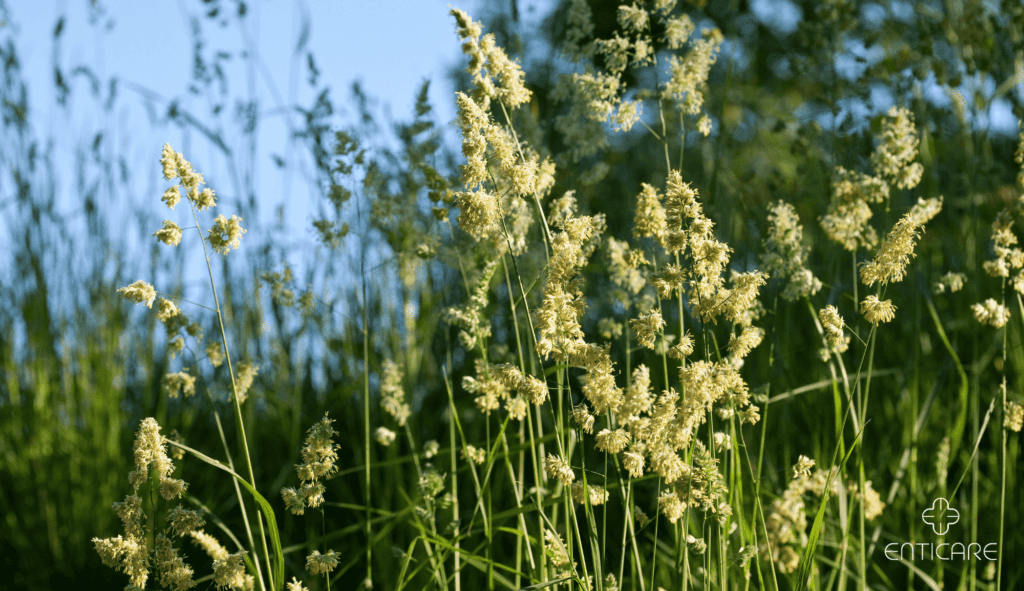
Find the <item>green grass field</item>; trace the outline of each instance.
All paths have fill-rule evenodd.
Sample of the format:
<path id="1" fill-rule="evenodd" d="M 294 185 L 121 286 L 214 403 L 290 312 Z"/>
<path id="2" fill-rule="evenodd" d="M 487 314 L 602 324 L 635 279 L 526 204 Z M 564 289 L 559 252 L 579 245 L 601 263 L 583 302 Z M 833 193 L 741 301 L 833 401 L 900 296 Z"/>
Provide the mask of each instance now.
<path id="1" fill-rule="evenodd" d="M 1 588 L 335 589 L 768 590 L 926 589 L 1011 590 L 1024 586 L 1020 433 L 1024 419 L 1024 253 L 1017 238 L 1024 209 L 1024 134 L 994 130 L 996 103 L 1021 112 L 1022 8 L 924 3 L 901 17 L 905 4 L 802 3 L 800 28 L 786 38 L 743 4 L 658 1 L 617 6 L 575 0 L 561 4 L 540 31 L 524 32 L 514 7 L 482 24 L 457 8 L 449 11 L 465 55 L 453 125 L 436 121 L 424 84 L 411 119 L 391 126 L 393 147 L 377 144 L 364 99 L 362 126 L 336 125 L 309 110 L 300 144 L 309 154 L 319 214 L 308 227 L 309 248 L 258 220 L 256 201 L 170 144 L 141 176 L 152 188 L 142 213 L 118 213 L 114 203 L 131 185 L 98 141 L 77 156 L 85 232 L 72 233 L 51 200 L 54 168 L 28 124 L 14 45 L 6 47 L 2 194 L 11 256 L 0 308 L 0 430 Z M 850 101 L 883 86 L 892 103 L 871 97 L 859 114 Z M 946 103 L 925 98 L 935 87 L 946 91 Z"/>

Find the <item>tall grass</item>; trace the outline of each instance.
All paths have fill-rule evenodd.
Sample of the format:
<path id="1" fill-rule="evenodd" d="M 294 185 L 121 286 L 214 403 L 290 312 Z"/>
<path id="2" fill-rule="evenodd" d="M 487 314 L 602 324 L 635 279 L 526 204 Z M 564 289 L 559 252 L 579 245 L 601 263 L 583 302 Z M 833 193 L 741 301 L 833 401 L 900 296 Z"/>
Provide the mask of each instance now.
<path id="1" fill-rule="evenodd" d="M 173 215 L 184 237 L 151 235 L 160 222 L 140 214 L 140 239 L 118 242 L 102 231 L 104 211 L 84 210 L 96 259 L 81 293 L 61 280 L 53 261 L 72 260 L 45 163 L 32 156 L 34 139 L 11 99 L 4 131 L 17 190 L 8 207 L 17 247 L 0 337 L 3 480 L 0 496 L 8 532 L 2 554 L 17 586 L 61 585 L 94 572 L 99 585 L 133 583 L 165 587 L 287 588 L 486 589 L 1012 589 L 1019 585 L 1020 445 L 1024 257 L 1016 242 L 1023 146 L 971 123 L 996 95 L 940 109 L 924 101 L 916 76 L 880 59 L 898 108 L 877 110 L 861 129 L 840 119 L 854 81 L 838 75 L 845 39 L 870 29 L 842 5 L 808 19 L 820 28 L 801 31 L 828 97 L 797 114 L 762 89 L 732 52 L 744 23 L 740 9 L 654 3 L 608 7 L 575 1 L 552 19 L 562 54 L 543 75 L 511 57 L 514 35 L 491 36 L 465 12 L 451 10 L 468 66 L 456 97 L 462 157 L 447 154 L 423 85 L 411 122 L 396 125 L 397 149 L 373 149 L 368 99 L 354 89 L 364 125 L 331 132 L 325 93 L 294 138 L 309 147 L 323 200 L 312 230 L 321 262 L 296 273 L 280 233 L 259 224 L 250 174 L 256 165 L 221 144 L 231 179 L 205 175 L 218 200 L 215 208 L 192 180 Z M 161 307 L 132 309 L 115 292 L 140 278 L 180 309 L 188 322 Z M 945 561 L 906 544 L 963 544 L 964 554 Z M 190 177 L 185 154 L 164 153 L 165 179 Z M 951 48 L 967 72 L 983 54 L 969 38 Z M 179 284 L 186 266 L 199 263 L 210 283 L 200 288 Z M 934 528 L 937 498 L 958 511 L 947 530 Z M 18 94 L 17 60 L 7 59 L 5 93 Z M 214 215 L 240 213 L 247 234 L 215 222 Z M 157 294 L 139 290 L 121 293 L 152 304 Z M 110 197 L 131 190 L 124 181 L 105 185 Z M 138 515 L 117 520 L 135 494 Z M 988 25 L 1007 32 L 1010 21 L 992 16 Z M 150 416 L 168 437 L 154 441 Z"/>

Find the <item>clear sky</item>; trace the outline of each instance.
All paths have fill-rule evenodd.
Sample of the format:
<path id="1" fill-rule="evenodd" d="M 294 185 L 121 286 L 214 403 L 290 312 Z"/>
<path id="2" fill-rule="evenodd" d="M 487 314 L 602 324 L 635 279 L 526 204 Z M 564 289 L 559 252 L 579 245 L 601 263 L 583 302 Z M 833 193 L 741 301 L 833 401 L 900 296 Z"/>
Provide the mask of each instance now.
<path id="1" fill-rule="evenodd" d="M 191 22 L 198 15 L 207 45 L 203 51 L 208 57 L 223 49 L 235 55 L 224 63 L 231 99 L 246 99 L 253 90 L 260 100 L 261 118 L 257 163 L 261 218 L 269 222 L 278 204 L 287 197 L 288 224 L 293 232 L 308 236 L 315 205 L 302 174 L 281 175 L 271 156 L 284 153 L 287 131 L 277 103 L 311 105 L 320 89 L 308 85 L 307 53 L 313 53 L 320 76 L 319 86 L 329 85 L 336 110 L 333 130 L 354 119 L 348 90 L 355 79 L 397 122 L 411 117 L 415 94 L 424 79 L 430 79 L 436 121 L 445 128 L 455 115 L 451 69 L 465 64 L 447 0 L 340 0 L 248 1 L 248 29 L 243 32 L 235 18 L 226 18 L 226 27 L 201 16 L 210 6 L 219 4 L 222 10 L 236 10 L 236 2 L 225 0 L 207 6 L 197 0 L 105 0 L 97 13 L 86 0 L 53 1 L 12 1 L 9 16 L 0 33 L 12 34 L 29 84 L 31 121 L 39 137 L 55 136 L 54 159 L 73 159 L 74 149 L 100 129 L 103 115 L 88 96 L 86 77 L 70 75 L 77 65 L 87 65 L 102 81 L 114 76 L 119 80 L 118 103 L 106 124 L 114 129 L 121 148 L 130 153 L 135 178 L 153 188 L 155 206 L 165 183 L 159 177 L 159 151 L 165 141 L 186 154 L 221 196 L 229 192 L 223 158 L 194 131 L 187 137 L 177 126 L 153 128 L 139 87 L 155 93 L 154 108 L 162 116 L 171 100 L 178 99 L 183 108 L 208 119 L 210 104 L 206 95 L 191 95 L 188 90 L 193 68 Z M 54 27 L 61 15 L 66 18 L 56 59 L 73 91 L 70 112 L 54 106 Z M 252 76 L 238 56 L 245 49 L 257 51 L 262 66 Z M 487 0 L 464 0 L 450 3 L 477 17 Z M 303 29 L 303 14 L 308 16 L 308 42 L 302 52 L 295 51 Z M 519 0 L 524 19 L 539 14 L 530 7 L 541 2 Z M 61 194 L 67 199 L 71 179 L 65 177 Z M 301 124 L 300 114 L 291 113 L 293 126 Z"/>
<path id="2" fill-rule="evenodd" d="M 299 289 L 304 289 L 303 263 L 311 263 L 314 241 L 310 225 L 323 201 L 314 195 L 309 183 L 309 149 L 300 144 L 288 145 L 287 115 L 295 128 L 302 125 L 302 116 L 293 110 L 284 115 L 279 105 L 310 106 L 326 84 L 336 109 L 330 125 L 333 131 L 353 123 L 356 116 L 348 93 L 353 81 L 359 80 L 365 93 L 379 101 L 378 114 L 389 110 L 394 122 L 411 120 L 416 91 L 428 78 L 435 121 L 448 132 L 447 142 L 458 151 L 458 139 L 449 124 L 455 117 L 454 86 L 448 75 L 465 64 L 447 0 L 248 0 L 245 28 L 232 15 L 222 24 L 203 15 L 213 6 L 237 11 L 236 0 L 221 0 L 208 4 L 195 0 L 9 0 L 6 15 L 0 15 L 0 43 L 14 43 L 28 90 L 29 122 L 34 136 L 54 165 L 56 211 L 71 222 L 70 250 L 48 258 L 69 281 L 64 297 L 83 297 L 78 288 L 77 262 L 95 260 L 95 253 L 82 252 L 73 236 L 86 232 L 76 151 L 89 148 L 98 130 L 104 132 L 103 149 L 125 157 L 132 179 L 132 191 L 116 191 L 115 203 L 100 203 L 101 211 L 109 212 L 115 239 L 127 238 L 126 247 L 104 259 L 108 270 L 122 263 L 162 291 L 171 291 L 174 278 L 148 276 L 148 260 L 160 218 L 171 218 L 187 230 L 188 209 L 166 210 L 159 197 L 170 183 L 162 180 L 159 155 L 165 141 L 186 155 L 217 193 L 219 206 L 213 214 L 235 214 L 235 188 L 224 155 L 196 131 L 154 122 L 163 119 L 172 100 L 207 125 L 218 125 L 210 114 L 212 93 L 190 94 L 193 69 L 193 21 L 200 22 L 207 60 L 223 49 L 234 56 L 222 64 L 229 88 L 222 133 L 233 150 L 245 148 L 232 121 L 234 101 L 257 97 L 260 108 L 255 174 L 259 219 L 242 222 L 251 231 L 234 257 L 249 257 L 270 236 L 259 231 L 275 223 L 278 206 L 284 205 L 288 256 L 296 271 Z M 185 294 L 207 302 L 209 285 L 196 239 L 185 239 L 181 250 Z M 551 0 L 518 0 L 524 28 L 545 15 Z M 449 0 L 479 20 L 483 9 L 507 8 L 507 0 Z M 58 106 L 53 63 L 57 63 L 72 93 L 66 107 Z M 89 77 L 74 73 L 80 65 L 89 68 L 101 82 L 98 96 L 91 96 Z M 12 204 L 10 183 L 0 178 L 0 215 Z M 319 73 L 318 88 L 308 85 L 307 53 L 313 53 Z M 110 78 L 118 79 L 117 97 L 109 113 L 103 110 Z M 258 68 L 250 69 L 240 57 L 242 50 L 258 54 Z M 274 165 L 275 154 L 295 164 L 290 174 Z M 91 165 L 84 183 L 103 182 L 96 165 Z M 0 224 L 0 251 L 13 236 Z M 6 275 L 11 261 L 0 256 L 0 278 Z M 154 216 L 141 225 L 135 216 L 144 212 Z M 56 45 L 54 30 L 63 17 L 62 32 Z M 201 227 L 211 223 L 208 211 L 199 218 Z M 308 39 L 302 51 L 295 51 L 304 34 Z M 161 244 L 164 257 L 173 252 Z"/>

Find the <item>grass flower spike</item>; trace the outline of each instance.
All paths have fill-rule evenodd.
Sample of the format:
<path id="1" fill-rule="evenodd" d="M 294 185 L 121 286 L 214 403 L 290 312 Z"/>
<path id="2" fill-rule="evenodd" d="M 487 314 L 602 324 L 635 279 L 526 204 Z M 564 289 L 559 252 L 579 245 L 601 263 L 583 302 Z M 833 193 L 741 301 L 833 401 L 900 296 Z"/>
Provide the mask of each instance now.
<path id="1" fill-rule="evenodd" d="M 478 448 L 472 445 L 467 445 L 462 451 L 461 455 L 463 459 L 471 462 L 477 465 L 482 465 L 486 459 L 486 450 Z"/>
<path id="2" fill-rule="evenodd" d="M 863 284 L 870 286 L 877 282 L 883 283 L 898 282 L 903 279 L 906 267 L 914 253 L 915 242 L 921 227 L 941 210 L 942 197 L 934 199 L 919 200 L 917 205 L 897 222 L 890 233 L 882 243 L 874 259 L 860 266 L 860 277 Z"/>
<path id="3" fill-rule="evenodd" d="M 639 478 L 643 476 L 644 468 L 644 457 L 642 453 L 630 449 L 630 450 L 623 452 L 623 465 L 631 478 Z"/>
<path id="4" fill-rule="evenodd" d="M 465 64 L 441 106 L 424 83 L 412 119 L 392 124 L 385 104 L 353 87 L 356 110 L 343 109 L 319 81 L 314 56 L 301 51 L 313 106 L 228 100 L 218 67 L 229 53 L 197 42 L 196 92 L 226 95 L 167 107 L 177 135 L 225 173 L 231 187 L 212 187 L 185 156 L 164 144 L 149 204 L 163 213 L 131 232 L 105 232 L 96 222 L 125 215 L 94 216 L 92 193 L 140 183 L 133 175 L 91 170 L 128 149 L 100 134 L 79 168 L 12 160 L 15 229 L 12 301 L 0 307 L 0 406 L 0 449 L 15 446 L 0 471 L 14 498 L 8 548 L 30 570 L 100 560 L 133 589 L 229 589 L 237 591 L 538 589 L 604 591 L 937 588 L 1011 589 L 1024 570 L 1007 552 L 1020 548 L 1020 490 L 1014 489 L 1024 418 L 1015 305 L 1024 310 L 1024 248 L 1015 226 L 1024 216 L 1024 140 L 1008 137 L 980 107 L 1021 102 L 1009 81 L 1020 10 L 1009 0 L 964 12 L 935 1 L 909 21 L 898 10 L 842 0 L 820 3 L 793 29 L 703 0 L 566 0 L 490 9 L 485 22 L 449 6 Z M 67 233 L 30 224 L 57 220 L 44 206 L 54 185 L 37 180 L 50 170 L 79 174 L 88 231 L 104 248 L 69 250 Z M 289 236 L 289 202 L 279 206 L 277 227 L 254 223 L 274 197 L 254 191 L 269 176 L 308 185 L 315 243 Z M 96 256 L 88 295 L 42 281 L 65 267 L 64 252 Z M 911 550 L 943 536 L 985 556 L 937 562 Z M 101 260 L 123 233 L 127 245 L 139 234 L 148 248 L 130 265 Z M 921 513 L 941 497 L 962 520 L 944 535 Z M 115 503 L 87 536 L 88 508 L 114 500 L 106 474 L 128 474 Z M 285 146 L 271 149 L 252 131 L 281 113 Z M 104 452 L 134 436 L 133 455 L 112 453 L 130 467 L 113 472 Z M 15 117 L 5 124 L 15 149 L 35 144 Z M 97 315 L 64 313 L 56 303 L 93 306 Z M 66 539 L 91 540 L 96 552 L 71 552 Z M 240 20 L 239 11 L 206 12 L 213 23 Z M 158 413 L 127 434 L 125 417 Z M 946 89 L 950 104 L 933 101 L 931 85 Z M 789 39 L 765 54 L 765 35 Z M 242 211 L 228 212 L 228 195 L 241 195 Z M 82 339 L 78 350 L 46 334 Z M 876 109 L 879 96 L 908 108 Z M 460 135 L 452 154 L 444 125 Z M 151 308 L 142 318 L 121 299 Z M 211 281 L 196 286 L 194 262 Z"/>
<path id="5" fill-rule="evenodd" d="M 588 500 L 591 505 L 601 505 L 608 501 L 609 495 L 608 491 L 600 487 L 593 485 L 584 486 L 583 482 L 573 482 L 570 488 L 570 493 L 574 502 L 580 504 L 585 504 Z"/>
<path id="6" fill-rule="evenodd" d="M 236 393 L 239 402 L 242 403 L 246 401 L 248 396 L 248 392 L 251 387 L 258 372 L 258 368 L 253 364 L 247 362 L 239 364 L 238 375 L 235 382 L 237 390 Z"/>
<path id="7" fill-rule="evenodd" d="M 639 343 L 643 346 L 650 349 L 654 349 L 656 340 L 664 327 L 665 323 L 660 312 L 656 310 L 641 315 L 636 319 L 630 320 L 630 325 Z"/>
<path id="8" fill-rule="evenodd" d="M 411 408 L 405 400 L 405 393 L 402 387 L 402 374 L 398 365 L 391 360 L 385 360 L 383 368 L 383 374 L 381 388 L 381 405 L 384 410 L 393 417 L 399 426 L 405 426 L 408 419 L 411 415 Z"/>
<path id="9" fill-rule="evenodd" d="M 165 144 L 162 152 L 161 163 L 165 180 L 181 179 L 181 183 L 166 190 L 163 195 L 162 199 L 172 210 L 180 199 L 179 188 L 183 186 L 186 190 L 187 197 L 200 212 L 215 205 L 214 194 L 212 190 L 199 188 L 204 184 L 203 175 L 193 170 L 191 163 L 186 160 L 181 153 L 174 151 L 169 144 Z"/>
<path id="10" fill-rule="evenodd" d="M 595 436 L 597 449 L 614 454 L 623 450 L 629 443 L 629 436 L 626 431 L 619 429 L 613 431 L 608 429 L 604 429 Z"/>
<path id="11" fill-rule="evenodd" d="M 934 293 L 939 294 L 944 293 L 948 287 L 951 293 L 957 292 L 963 288 L 967 280 L 966 274 L 960 273 L 955 273 L 951 272 L 944 275 L 934 284 L 933 289 Z"/>
<path id="12" fill-rule="evenodd" d="M 308 430 L 302 453 L 303 463 L 296 465 L 296 471 L 301 481 L 300 489 L 288 488 L 282 489 L 282 496 L 289 511 L 296 515 L 302 515 L 306 507 L 316 508 L 322 504 L 325 487 L 320 481 L 336 472 L 337 448 L 332 439 L 336 432 L 332 426 L 333 421 L 325 414 L 324 418 Z"/>
<path id="13" fill-rule="evenodd" d="M 823 308 L 819 311 L 819 317 L 825 332 L 826 339 L 830 347 L 836 348 L 842 346 L 844 339 L 844 322 L 836 307 L 830 305 Z"/>
<path id="14" fill-rule="evenodd" d="M 105 539 L 93 538 L 94 546 L 104 564 L 128 576 L 132 585 L 144 588 L 153 568 L 161 584 L 179 591 L 192 587 L 192 571 L 178 555 L 166 534 L 183 535 L 202 525 L 203 519 L 195 512 L 175 507 L 167 514 L 166 530 L 159 533 L 153 519 L 158 495 L 167 501 L 180 497 L 187 487 L 185 481 L 171 477 L 174 467 L 166 451 L 166 443 L 155 420 L 149 417 L 141 422 L 134 444 L 135 470 L 128 475 L 134 492 L 126 497 L 123 503 L 114 503 L 113 508 L 121 519 L 125 530 L 125 535 Z"/>
<path id="15" fill-rule="evenodd" d="M 198 546 L 213 560 L 217 560 L 226 558 L 230 555 L 225 548 L 220 543 L 217 539 L 202 530 L 194 530 L 188 534 Z"/>
<path id="16" fill-rule="evenodd" d="M 861 302 L 860 309 L 861 313 L 867 321 L 873 324 L 885 323 L 889 322 L 895 318 L 895 308 L 890 300 L 880 301 L 878 297 L 874 295 L 869 295 Z"/>
<path id="17" fill-rule="evenodd" d="M 872 166 L 880 175 L 895 182 L 896 186 L 902 189 L 912 189 L 919 183 L 923 173 L 923 167 L 920 163 L 912 162 L 917 156 L 919 143 L 912 113 L 907 109 L 893 106 L 883 122 L 882 140 L 872 155 Z"/>
<path id="18" fill-rule="evenodd" d="M 153 234 L 159 241 L 171 246 L 178 246 L 181 240 L 182 235 L 181 228 L 175 223 L 169 220 L 165 220 L 163 223 L 163 228 Z"/>
<path id="19" fill-rule="evenodd" d="M 141 280 L 139 280 L 129 286 L 118 289 L 118 292 L 127 300 L 137 303 L 144 303 L 151 309 L 152 305 L 156 298 L 156 292 L 153 286 Z"/>
<path id="20" fill-rule="evenodd" d="M 158 305 L 157 319 L 165 323 L 175 317 L 181 315 L 180 309 L 171 301 L 164 298 L 161 298 Z"/>
<path id="21" fill-rule="evenodd" d="M 221 215 L 214 219 L 214 225 L 210 230 L 207 236 L 213 249 L 223 255 L 227 255 L 231 249 L 239 249 L 241 236 L 246 233 L 245 229 L 241 227 L 240 223 L 242 220 L 237 216 L 233 215 L 230 220 Z"/>
<path id="22" fill-rule="evenodd" d="M 306 568 L 312 575 L 328 574 L 337 566 L 339 559 L 339 555 L 333 550 L 329 550 L 326 554 L 321 554 L 319 551 L 315 551 L 307 557 Z"/>
<path id="23" fill-rule="evenodd" d="M 375 432 L 375 439 L 381 446 L 388 447 L 396 440 L 396 433 L 393 431 L 385 427 L 379 427 Z"/>
<path id="24" fill-rule="evenodd" d="M 246 573 L 243 558 L 247 552 L 243 550 L 233 554 L 228 554 L 224 550 L 224 556 L 214 560 L 213 567 L 214 582 L 219 589 L 230 589 L 234 591 L 253 591 L 255 582 L 254 577 Z"/>
<path id="25" fill-rule="evenodd" d="M 454 7 L 449 12 L 456 20 L 458 34 L 463 40 L 462 50 L 469 58 L 469 65 L 466 70 L 473 78 L 476 98 L 485 100 L 482 107 L 486 110 L 491 99 L 500 99 L 506 107 L 512 109 L 530 101 L 532 94 L 525 86 L 524 81 L 525 76 L 518 64 L 510 60 L 502 48 L 496 44 L 493 34 L 489 33 L 481 37 L 482 29 L 479 23 L 474 22 L 468 14 Z"/>
<path id="26" fill-rule="evenodd" d="M 544 469 L 547 476 L 552 479 L 556 479 L 566 486 L 569 486 L 575 478 L 575 474 L 569 464 L 557 456 L 550 455 L 546 458 Z"/>
<path id="27" fill-rule="evenodd" d="M 765 242 L 765 253 L 760 257 L 764 271 L 774 278 L 788 280 L 782 295 L 783 298 L 791 301 L 816 294 L 822 287 L 821 281 L 806 268 L 806 259 L 810 249 L 802 244 L 803 228 L 793 206 L 780 200 L 769 207 L 769 230 Z"/>
<path id="28" fill-rule="evenodd" d="M 983 303 L 972 304 L 971 309 L 974 314 L 976 320 L 981 323 L 997 328 L 1003 327 L 1008 321 L 1010 317 L 1010 312 L 1007 307 L 997 302 L 995 299 L 989 298 Z"/>
<path id="29" fill-rule="evenodd" d="M 1015 432 L 1020 432 L 1024 426 L 1024 406 L 1014 401 L 1008 401 L 1004 410 L 1005 414 L 1004 423 L 1004 427 Z"/>
<path id="30" fill-rule="evenodd" d="M 165 374 L 163 381 L 163 389 L 169 398 L 176 398 L 183 393 L 186 398 L 190 397 L 195 395 L 195 384 L 196 378 L 184 371 L 174 373 Z"/>

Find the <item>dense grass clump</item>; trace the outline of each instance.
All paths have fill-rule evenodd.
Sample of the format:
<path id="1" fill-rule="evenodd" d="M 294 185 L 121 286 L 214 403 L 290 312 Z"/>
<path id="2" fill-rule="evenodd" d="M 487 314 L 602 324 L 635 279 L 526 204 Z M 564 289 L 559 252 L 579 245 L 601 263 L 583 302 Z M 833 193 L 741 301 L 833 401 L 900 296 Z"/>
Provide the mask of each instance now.
<path id="1" fill-rule="evenodd" d="M 16 483 L 1 492 L 18 586 L 47 558 L 68 579 L 93 571 L 132 588 L 367 589 L 1013 589 L 1021 584 L 1020 436 L 1024 415 L 1018 377 L 1024 374 L 1024 255 L 1016 233 L 1024 208 L 1024 133 L 1008 136 L 979 125 L 977 115 L 1020 89 L 985 94 L 985 83 L 1013 69 L 1021 10 L 958 16 L 942 5 L 921 9 L 915 29 L 891 6 L 836 2 L 807 7 L 788 50 L 770 44 L 789 34 L 754 22 L 748 9 L 662 0 L 619 5 L 573 0 L 564 2 L 531 42 L 553 50 L 541 60 L 501 17 L 489 33 L 465 11 L 450 9 L 466 64 L 454 97 L 462 156 L 447 154 L 423 84 L 411 122 L 394 126 L 399 148 L 374 147 L 366 96 L 355 88 L 364 126 L 331 132 L 325 92 L 292 139 L 308 142 L 320 203 L 311 231 L 319 259 L 299 278 L 279 235 L 257 223 L 255 200 L 225 199 L 227 183 L 166 144 L 161 154 L 163 222 L 140 215 L 140 244 L 111 240 L 90 212 L 90 240 L 116 262 L 114 277 L 97 263 L 74 316 L 54 319 L 45 264 L 60 224 L 40 219 L 33 177 L 19 175 L 17 274 L 0 349 L 4 370 L 0 477 Z M 857 84 L 889 87 L 891 106 L 865 101 L 861 123 L 853 120 Z M 952 18 L 981 18 L 993 44 L 975 38 Z M 974 78 L 978 95 L 970 103 L 948 67 Z M 186 287 L 179 278 L 198 262 L 205 284 Z M 743 50 L 787 60 L 783 65 L 750 64 Z M 934 87 L 957 99 L 941 106 L 924 98 Z M 9 121 L 4 132 L 24 140 L 29 131 Z M 944 26 L 949 34 L 939 43 L 925 33 Z M 879 36 L 893 46 L 867 51 Z"/>

